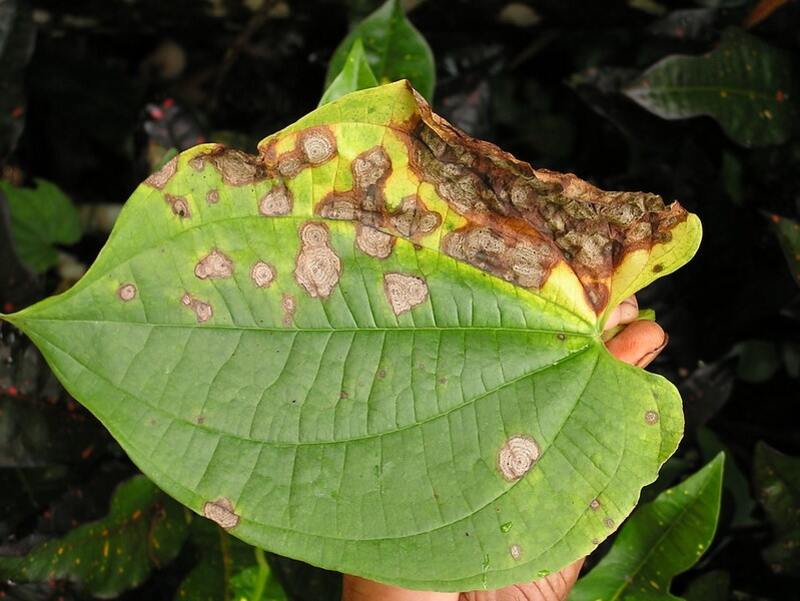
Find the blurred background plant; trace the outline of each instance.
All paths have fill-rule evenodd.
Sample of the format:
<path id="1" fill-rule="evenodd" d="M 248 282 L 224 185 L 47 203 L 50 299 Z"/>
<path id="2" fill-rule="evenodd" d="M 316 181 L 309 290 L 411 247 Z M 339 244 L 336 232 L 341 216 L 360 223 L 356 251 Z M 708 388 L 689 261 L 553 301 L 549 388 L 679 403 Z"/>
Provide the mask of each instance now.
<path id="1" fill-rule="evenodd" d="M 573 598 L 724 599 L 795 599 L 800 577 L 800 435 L 792 416 L 800 397 L 800 140 L 797 115 L 800 4 L 790 0 L 568 0 L 448 0 L 318 0 L 94 1 L 0 0 L 0 305 L 6 313 L 75 283 L 101 247 L 124 200 L 140 180 L 179 150 L 210 139 L 252 151 L 259 139 L 346 92 L 405 77 L 448 119 L 474 136 L 490 140 L 539 167 L 573 172 L 604 188 L 654 191 L 701 215 L 705 242 L 690 266 L 642 291 L 639 304 L 652 308 L 670 335 L 670 345 L 651 368 L 678 384 L 685 400 L 686 438 L 626 525 L 591 557 Z M 26 600 L 91 598 L 205 600 L 338 599 L 339 576 L 253 549 L 186 511 L 142 477 L 96 420 L 61 389 L 35 349 L 6 323 L 0 336 L 0 597 Z M 608 580 L 619 584 L 613 593 L 602 586 Z"/>

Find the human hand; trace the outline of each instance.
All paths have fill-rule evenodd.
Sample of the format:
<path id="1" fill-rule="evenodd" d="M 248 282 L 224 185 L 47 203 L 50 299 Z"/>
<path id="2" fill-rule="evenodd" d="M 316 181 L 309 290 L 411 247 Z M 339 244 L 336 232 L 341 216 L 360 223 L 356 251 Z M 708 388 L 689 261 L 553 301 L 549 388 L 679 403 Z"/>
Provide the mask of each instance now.
<path id="1" fill-rule="evenodd" d="M 558 572 L 529 583 L 519 584 L 492 591 L 475 591 L 460 593 L 442 593 L 408 590 L 349 575 L 344 575 L 342 601 L 565 601 L 576 581 L 585 558 L 582 558 Z M 605 326 L 606 331 L 619 325 L 625 326 L 618 334 L 606 342 L 607 349 L 618 359 L 639 367 L 645 367 L 663 350 L 669 338 L 659 325 L 651 321 L 635 321 L 638 316 L 638 304 L 634 295 L 619 304 L 610 315 Z"/>

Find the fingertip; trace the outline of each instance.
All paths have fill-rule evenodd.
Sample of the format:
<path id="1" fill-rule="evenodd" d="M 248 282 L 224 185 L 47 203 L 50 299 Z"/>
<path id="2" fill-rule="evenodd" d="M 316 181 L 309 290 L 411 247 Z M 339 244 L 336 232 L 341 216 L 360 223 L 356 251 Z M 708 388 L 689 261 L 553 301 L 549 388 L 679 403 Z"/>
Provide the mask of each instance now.
<path id="1" fill-rule="evenodd" d="M 632 322 L 606 344 L 609 352 L 617 358 L 627 363 L 641 367 L 648 365 L 663 349 L 667 345 L 668 338 L 665 332 L 656 322 L 641 320 Z"/>

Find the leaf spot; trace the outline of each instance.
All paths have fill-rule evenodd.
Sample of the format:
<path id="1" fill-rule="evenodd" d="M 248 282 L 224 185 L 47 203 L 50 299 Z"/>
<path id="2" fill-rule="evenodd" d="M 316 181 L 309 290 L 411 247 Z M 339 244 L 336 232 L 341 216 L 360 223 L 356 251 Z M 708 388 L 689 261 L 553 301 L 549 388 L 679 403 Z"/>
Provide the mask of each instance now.
<path id="1" fill-rule="evenodd" d="M 127 302 L 132 300 L 136 297 L 137 290 L 134 284 L 130 283 L 125 283 L 118 288 L 117 295 L 123 302 Z"/>
<path id="2" fill-rule="evenodd" d="M 300 234 L 302 247 L 296 261 L 296 267 L 294 273 L 296 281 L 314 298 L 327 298 L 338 283 L 341 272 L 341 262 L 330 246 L 330 241 L 328 229 L 323 223 L 308 222 L 301 227 Z"/>
<path id="3" fill-rule="evenodd" d="M 424 302 L 428 296 L 428 288 L 424 279 L 420 277 L 408 274 L 396 273 L 386 273 L 384 276 L 384 289 L 388 300 L 395 315 L 399 315 L 408 311 L 414 307 Z"/>
<path id="4" fill-rule="evenodd" d="M 198 323 L 203 323 L 209 320 L 213 315 L 213 308 L 209 303 L 195 298 L 190 293 L 185 293 L 181 299 L 181 303 L 188 308 L 192 309 L 194 311 Z"/>
<path id="5" fill-rule="evenodd" d="M 206 196 L 206 200 L 209 205 L 215 204 L 219 203 L 220 195 L 217 189 L 212 189 L 207 192 Z"/>
<path id="6" fill-rule="evenodd" d="M 303 154 L 307 162 L 314 166 L 319 165 L 333 158 L 337 151 L 335 139 L 329 130 L 322 128 L 314 128 L 306 132 L 301 136 L 300 145 Z"/>
<path id="7" fill-rule="evenodd" d="M 509 547 L 509 552 L 511 556 L 514 560 L 518 560 L 521 558 L 522 552 L 520 545 L 514 544 Z"/>
<path id="8" fill-rule="evenodd" d="M 144 183 L 160 190 L 163 189 L 166 184 L 177 171 L 178 161 L 178 156 L 175 156 L 170 160 L 160 169 L 146 178 Z"/>
<path id="9" fill-rule="evenodd" d="M 645 412 L 644 417 L 645 422 L 650 425 L 655 425 L 659 420 L 659 413 L 653 410 L 649 410 Z"/>
<path id="10" fill-rule="evenodd" d="M 517 435 L 509 438 L 501 448 L 498 453 L 497 464 L 499 470 L 505 479 L 509 481 L 514 481 L 524 476 L 533 466 L 538 459 L 540 454 L 539 448 L 537 444 L 531 437 L 521 435 Z"/>
<path id="11" fill-rule="evenodd" d="M 188 200 L 184 197 L 170 194 L 166 194 L 165 197 L 166 202 L 170 205 L 172 212 L 177 216 L 182 219 L 191 217 L 191 212 L 189 206 Z"/>
<path id="12" fill-rule="evenodd" d="M 230 258 L 217 249 L 213 249 L 209 254 L 204 257 L 196 264 L 195 271 L 195 275 L 200 279 L 222 279 L 230 277 L 233 273 L 234 264 Z"/>
<path id="13" fill-rule="evenodd" d="M 240 517 L 234 511 L 231 501 L 227 498 L 223 497 L 215 501 L 209 501 L 204 504 L 203 511 L 205 517 L 215 522 L 224 529 L 229 529 L 238 525 Z"/>
<path id="14" fill-rule="evenodd" d="M 226 184 L 237 186 L 250 185 L 267 178 L 266 169 L 258 157 L 250 155 L 244 152 L 219 145 L 217 149 L 206 156 L 206 160 L 210 162 L 220 174 Z"/>
<path id="15" fill-rule="evenodd" d="M 282 298 L 283 320 L 283 326 L 289 327 L 293 324 L 294 316 L 296 309 L 296 299 L 291 295 L 287 294 L 283 294 Z"/>
<path id="16" fill-rule="evenodd" d="M 608 516 L 604 518 L 603 523 L 607 528 L 612 529 L 614 528 L 615 524 L 614 520 Z"/>
<path id="17" fill-rule="evenodd" d="M 366 254 L 374 258 L 385 259 L 391 255 L 395 241 L 395 237 L 379 230 L 375 228 L 356 223 L 356 235 L 355 239 L 357 247 Z"/>
<path id="18" fill-rule="evenodd" d="M 259 211 L 261 215 L 268 216 L 280 216 L 289 214 L 292 210 L 293 203 L 290 191 L 283 184 L 278 184 L 268 191 L 262 198 L 259 204 Z"/>
<path id="19" fill-rule="evenodd" d="M 250 273 L 251 278 L 257 287 L 265 288 L 270 286 L 274 279 L 276 274 L 274 267 L 263 261 L 258 261 L 253 266 Z"/>
<path id="20" fill-rule="evenodd" d="M 596 511 L 601 505 L 599 501 L 595 498 L 590 502 L 589 506 L 591 509 Z"/>

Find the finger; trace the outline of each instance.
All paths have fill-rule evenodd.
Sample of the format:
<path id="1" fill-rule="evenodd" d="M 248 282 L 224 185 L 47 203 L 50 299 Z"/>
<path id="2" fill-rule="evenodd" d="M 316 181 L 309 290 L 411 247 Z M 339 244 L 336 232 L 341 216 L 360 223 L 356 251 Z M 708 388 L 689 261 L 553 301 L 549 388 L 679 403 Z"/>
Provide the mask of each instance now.
<path id="1" fill-rule="evenodd" d="M 639 313 L 638 302 L 634 294 L 621 302 L 611 313 L 604 326 L 604 330 L 609 330 L 621 324 L 628 324 L 637 319 Z"/>
<path id="2" fill-rule="evenodd" d="M 618 334 L 606 343 L 608 350 L 618 359 L 639 367 L 645 367 L 661 352 L 668 342 L 668 337 L 662 328 L 657 323 L 650 321 L 635 321 L 627 326 Z"/>
<path id="3" fill-rule="evenodd" d="M 441 593 L 409 590 L 380 583 L 352 575 L 344 575 L 343 580 L 342 601 L 457 601 L 459 593 Z"/>

